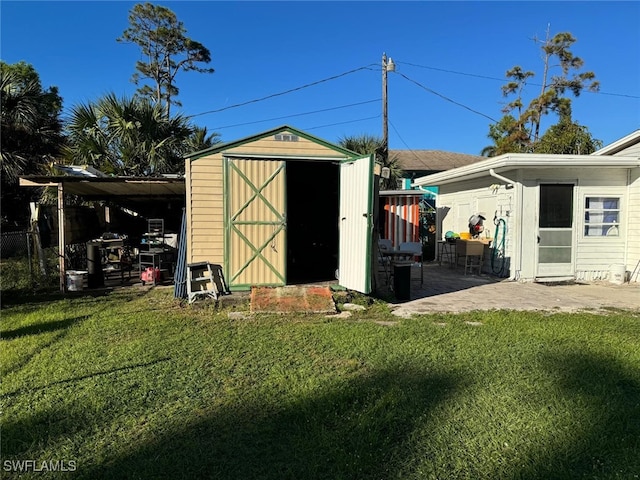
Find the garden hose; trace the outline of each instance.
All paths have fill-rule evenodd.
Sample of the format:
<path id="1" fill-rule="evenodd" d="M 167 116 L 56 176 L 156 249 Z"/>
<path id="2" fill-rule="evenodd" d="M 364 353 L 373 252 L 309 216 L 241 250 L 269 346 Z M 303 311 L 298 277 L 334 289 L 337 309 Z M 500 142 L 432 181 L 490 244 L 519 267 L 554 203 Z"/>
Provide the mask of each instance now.
<path id="1" fill-rule="evenodd" d="M 493 274 L 500 276 L 504 276 L 504 271 L 506 259 L 505 258 L 505 245 L 506 223 L 502 218 L 494 217 L 494 223 L 496 226 L 494 237 L 494 244 L 491 257 L 491 266 Z"/>

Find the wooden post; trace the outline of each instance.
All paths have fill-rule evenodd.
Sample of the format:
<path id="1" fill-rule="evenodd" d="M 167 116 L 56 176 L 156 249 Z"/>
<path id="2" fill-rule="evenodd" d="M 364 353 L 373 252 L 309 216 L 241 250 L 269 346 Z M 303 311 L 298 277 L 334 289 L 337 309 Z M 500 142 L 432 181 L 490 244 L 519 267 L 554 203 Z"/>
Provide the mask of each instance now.
<path id="1" fill-rule="evenodd" d="M 38 222 L 40 207 L 40 205 L 33 202 L 30 203 L 31 213 L 31 229 L 33 236 L 34 244 L 36 252 L 38 259 L 41 276 L 45 279 L 47 276 L 47 269 L 45 255 L 42 246 L 41 238 L 39 230 Z"/>
<path id="2" fill-rule="evenodd" d="M 110 209 L 109 205 L 105 205 L 104 207 L 105 221 L 105 227 L 107 232 L 111 232 L 111 220 Z"/>
<path id="3" fill-rule="evenodd" d="M 65 224 L 64 201 L 64 186 L 63 182 L 59 182 L 57 188 L 58 186 L 58 242 L 59 254 L 58 258 L 59 264 L 59 273 L 60 291 L 64 293 L 66 290 L 66 273 L 65 250 Z"/>

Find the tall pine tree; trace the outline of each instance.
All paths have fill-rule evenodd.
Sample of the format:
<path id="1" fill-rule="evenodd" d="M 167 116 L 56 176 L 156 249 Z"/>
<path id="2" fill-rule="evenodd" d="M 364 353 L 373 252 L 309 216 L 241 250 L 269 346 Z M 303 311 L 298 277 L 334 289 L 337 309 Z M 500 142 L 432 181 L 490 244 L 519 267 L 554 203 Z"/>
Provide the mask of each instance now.
<path id="1" fill-rule="evenodd" d="M 181 106 L 180 102 L 175 98 L 180 94 L 175 80 L 179 71 L 195 71 L 203 73 L 213 73 L 215 69 L 199 66 L 211 62 L 211 52 L 202 44 L 186 36 L 186 30 L 183 24 L 169 8 L 148 3 L 136 4 L 129 14 L 129 26 L 117 40 L 121 42 L 138 44 L 146 60 L 136 62 L 136 72 L 132 77 L 133 82 L 138 86 L 145 80 L 151 80 L 152 85 L 142 84 L 137 91 L 140 95 L 151 98 L 155 103 L 163 105 L 166 117 L 170 117 L 171 105 Z"/>

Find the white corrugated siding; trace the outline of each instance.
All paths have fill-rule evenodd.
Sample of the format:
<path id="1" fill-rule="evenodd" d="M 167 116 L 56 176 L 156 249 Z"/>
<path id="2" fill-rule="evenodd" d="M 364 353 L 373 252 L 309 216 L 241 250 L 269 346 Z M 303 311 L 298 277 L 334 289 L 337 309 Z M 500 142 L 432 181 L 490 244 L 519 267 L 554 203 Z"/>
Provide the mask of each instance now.
<path id="1" fill-rule="evenodd" d="M 352 162 L 341 163 L 340 176 L 340 195 L 339 236 L 340 240 L 339 255 L 339 281 L 342 286 L 364 293 L 370 293 L 370 248 L 372 226 L 371 203 L 372 161 L 368 157 Z"/>

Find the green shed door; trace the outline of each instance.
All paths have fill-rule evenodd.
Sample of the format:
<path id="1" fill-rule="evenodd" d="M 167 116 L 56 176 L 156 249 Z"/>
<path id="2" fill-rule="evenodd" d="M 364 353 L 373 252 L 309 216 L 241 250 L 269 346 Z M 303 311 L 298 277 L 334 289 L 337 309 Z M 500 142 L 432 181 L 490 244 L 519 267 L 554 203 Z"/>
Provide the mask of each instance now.
<path id="1" fill-rule="evenodd" d="M 230 287 L 242 288 L 254 285 L 266 285 L 279 286 L 285 284 L 286 274 L 285 269 L 286 263 L 285 162 L 278 160 L 252 160 L 225 158 L 226 193 L 226 222 L 226 269 Z"/>

